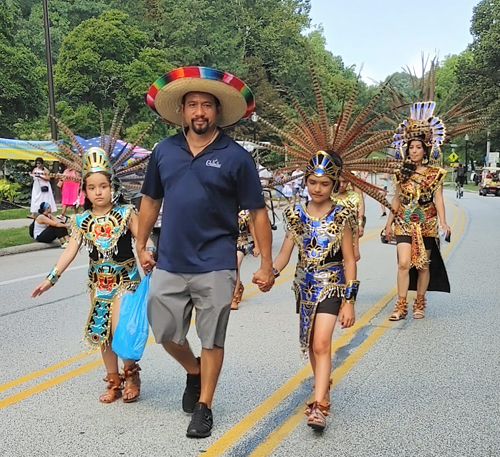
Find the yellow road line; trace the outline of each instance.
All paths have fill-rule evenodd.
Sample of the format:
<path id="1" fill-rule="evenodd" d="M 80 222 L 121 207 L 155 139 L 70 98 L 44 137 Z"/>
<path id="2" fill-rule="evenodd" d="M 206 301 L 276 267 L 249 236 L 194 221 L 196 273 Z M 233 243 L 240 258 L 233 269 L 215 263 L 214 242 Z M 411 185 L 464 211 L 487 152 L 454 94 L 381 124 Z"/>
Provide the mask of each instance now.
<path id="1" fill-rule="evenodd" d="M 291 393 L 308 377 L 312 374 L 311 366 L 305 366 L 282 386 L 209 447 L 201 455 L 205 457 L 219 456 L 234 444 L 258 422 L 269 413 Z M 389 300 L 397 293 L 396 285 L 359 319 L 354 326 L 346 330 L 331 346 L 333 354 L 339 348 L 344 346 L 352 339 L 359 328 L 363 327 L 386 306 Z M 361 357 L 385 332 L 390 325 L 390 321 L 386 320 L 386 327 L 377 327 L 354 353 L 350 355 L 338 369 L 333 372 L 332 379 L 338 377 L 337 383 Z M 270 452 L 290 433 L 301 420 L 303 416 L 303 406 L 301 405 L 291 417 L 280 427 L 269 435 L 254 451 L 252 455 L 263 446 Z M 463 213 L 461 224 L 457 238 L 461 235 L 465 221 L 465 213 Z M 453 224 L 451 228 L 453 232 L 458 217 L 454 205 L 452 207 L 455 215 Z M 346 371 L 340 370 L 337 375 L 334 373 L 342 367 L 349 367 Z M 445 253 L 449 252 L 453 242 L 445 249 Z M 254 455 L 268 455 L 268 453 L 260 453 Z"/>
<path id="2" fill-rule="evenodd" d="M 87 353 L 82 353 L 53 365 L 13 380 L 0 385 L 0 392 L 4 391 L 31 380 L 49 373 L 56 370 L 64 367 L 72 363 L 87 357 L 90 355 Z"/>
<path id="3" fill-rule="evenodd" d="M 249 457 L 266 456 L 270 454 L 296 427 L 304 418 L 304 406 L 300 404 L 292 413 L 289 417 L 278 429 L 274 431 L 260 444 L 256 447 Z M 332 388 L 340 382 L 340 381 L 361 358 L 388 329 L 394 323 L 387 320 L 382 325 L 377 327 L 360 345 L 352 354 L 348 356 L 342 364 L 338 368 L 334 370 L 331 377 L 332 381 Z"/>
<path id="4" fill-rule="evenodd" d="M 16 386 L 32 380 L 50 373 L 73 363 L 84 358 L 88 357 L 93 354 L 87 351 L 40 370 L 31 373 L 0 385 L 0 393 Z M 252 284 L 247 287 L 247 293 L 243 296 L 243 300 L 249 298 L 259 293 L 259 289 L 257 289 L 255 284 Z M 282 275 L 276 282 L 276 285 L 290 278 L 292 275 L 283 276 L 283 274 L 295 269 L 295 265 L 291 265 L 283 270 Z M 367 241 L 377 235 L 380 231 L 380 229 L 376 229 L 371 231 L 361 239 L 361 242 Z M 149 338 L 148 344 L 152 342 L 153 338 Z M 248 289 L 254 289 L 249 292 Z"/>
<path id="5" fill-rule="evenodd" d="M 305 366 L 271 395 L 214 443 L 202 454 L 205 457 L 217 456 L 224 452 L 236 442 L 244 433 L 248 432 L 251 428 L 297 388 L 297 386 L 312 374 L 311 367 Z M 393 287 L 388 293 L 371 308 L 356 322 L 354 326 L 344 331 L 332 344 L 332 352 L 334 352 L 348 343 L 355 335 L 358 329 L 363 327 L 386 306 L 387 302 L 396 294 L 396 287 Z"/>
<path id="6" fill-rule="evenodd" d="M 296 408 L 285 422 L 279 427 L 268 435 L 252 452 L 248 457 L 259 457 L 268 456 L 303 420 L 304 416 L 303 411 L 304 407 L 301 405 Z M 349 355 L 341 365 L 333 371 L 331 375 L 332 383 L 332 388 L 340 382 L 340 381 L 362 357 L 382 336 L 394 323 L 386 319 L 383 323 L 376 328 L 360 345 L 353 353 Z M 465 212 L 460 208 L 461 213 L 459 216 L 456 205 L 452 205 L 454 216 L 454 221 L 451 227 L 452 233 L 457 225 L 457 220 L 460 219 L 460 224 L 456 234 L 457 238 L 443 250 L 443 256 L 448 255 L 451 249 L 463 232 L 465 224 Z"/>
<path id="7" fill-rule="evenodd" d="M 99 358 L 80 367 L 69 372 L 59 375 L 52 379 L 40 383 L 23 391 L 0 400 L 0 409 L 4 408 L 45 390 L 55 385 L 63 382 L 74 377 L 87 372 L 99 366 L 104 362 Z"/>

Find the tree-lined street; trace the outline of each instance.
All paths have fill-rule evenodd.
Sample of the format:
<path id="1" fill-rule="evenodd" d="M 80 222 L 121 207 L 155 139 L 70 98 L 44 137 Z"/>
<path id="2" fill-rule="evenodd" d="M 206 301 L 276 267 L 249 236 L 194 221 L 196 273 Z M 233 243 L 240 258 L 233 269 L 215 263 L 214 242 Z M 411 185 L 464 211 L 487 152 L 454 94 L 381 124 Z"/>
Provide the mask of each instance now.
<path id="1" fill-rule="evenodd" d="M 239 310 L 231 314 L 225 363 L 214 403 L 215 428 L 209 440 L 195 441 L 183 437 L 189 418 L 181 412 L 180 401 L 185 381 L 184 373 L 154 342 L 148 345 L 141 363 L 143 384 L 141 399 L 135 404 L 100 405 L 98 397 L 104 388 L 104 370 L 97 354 L 88 354 L 83 343 L 83 328 L 89 306 L 84 287 L 88 254 L 83 251 L 54 288 L 36 301 L 29 298 L 30 291 L 47 273 L 61 251 L 54 249 L 5 257 L 0 261 L 2 308 L 0 314 L 2 329 L 1 351 L 4 355 L 0 379 L 0 456 L 125 455 L 172 456 L 218 455 L 337 456 L 492 456 L 500 453 L 498 390 L 498 298 L 499 291 L 494 250 L 499 241 L 500 199 L 468 193 L 459 202 L 446 190 L 448 221 L 453 230 L 452 243 L 443 247 L 453 294 L 430 293 L 428 311 L 423 321 L 407 320 L 390 324 L 386 319 L 395 300 L 395 246 L 380 243 L 379 233 L 386 219 L 379 219 L 379 206 L 368 200 L 366 234 L 361 245 L 359 268 L 361 288 L 356 308 L 358 322 L 353 329 L 334 332 L 332 411 L 329 426 L 321 439 L 304 425 L 303 404 L 311 392 L 310 372 L 299 356 L 298 327 L 290 285 L 293 269 L 290 265 L 269 294 L 261 294 L 248 282 L 259 261 L 248 258 L 244 260 L 242 276 L 247 288 Z M 278 251 L 283 235 L 281 224 L 274 234 L 273 251 Z M 198 351 L 196 338 L 192 338 L 194 348 Z"/>

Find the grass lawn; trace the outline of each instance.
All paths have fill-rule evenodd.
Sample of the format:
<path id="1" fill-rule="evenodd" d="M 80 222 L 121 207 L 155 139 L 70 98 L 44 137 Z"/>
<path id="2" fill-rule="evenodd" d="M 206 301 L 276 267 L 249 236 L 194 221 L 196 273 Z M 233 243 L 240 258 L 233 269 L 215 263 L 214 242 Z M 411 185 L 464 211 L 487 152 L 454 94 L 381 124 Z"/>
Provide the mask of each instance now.
<path id="1" fill-rule="evenodd" d="M 0 213 L 0 220 L 22 219 L 23 218 L 30 214 L 29 208 L 18 208 L 20 209 L 15 209 L 1 210 Z"/>
<path id="2" fill-rule="evenodd" d="M 0 230 L 0 249 L 3 248 L 27 244 L 35 242 L 29 235 L 27 227 L 22 227 L 20 228 L 15 228 Z"/>
<path id="3" fill-rule="evenodd" d="M 19 208 L 21 209 L 0 210 L 0 220 L 5 220 L 22 219 L 31 214 L 29 208 Z M 55 213 L 51 214 L 57 215 L 61 214 L 61 209 L 57 209 L 59 210 Z M 68 214 L 73 214 L 73 210 L 69 210 Z"/>

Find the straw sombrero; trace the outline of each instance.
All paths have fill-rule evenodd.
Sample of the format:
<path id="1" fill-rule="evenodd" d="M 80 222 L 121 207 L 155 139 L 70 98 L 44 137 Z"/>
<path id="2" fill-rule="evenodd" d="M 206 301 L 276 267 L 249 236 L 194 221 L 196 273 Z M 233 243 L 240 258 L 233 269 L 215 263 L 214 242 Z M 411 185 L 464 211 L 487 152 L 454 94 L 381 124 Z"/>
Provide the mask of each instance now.
<path id="1" fill-rule="evenodd" d="M 168 122 L 179 126 L 183 124 L 183 117 L 180 108 L 183 96 L 190 92 L 203 92 L 211 94 L 218 98 L 221 104 L 218 122 L 219 127 L 226 127 L 234 124 L 240 120 L 249 117 L 253 111 L 255 106 L 253 94 L 246 84 L 238 78 L 229 73 L 206 67 L 183 67 L 171 71 L 157 79 L 147 92 L 146 102 L 155 113 Z"/>

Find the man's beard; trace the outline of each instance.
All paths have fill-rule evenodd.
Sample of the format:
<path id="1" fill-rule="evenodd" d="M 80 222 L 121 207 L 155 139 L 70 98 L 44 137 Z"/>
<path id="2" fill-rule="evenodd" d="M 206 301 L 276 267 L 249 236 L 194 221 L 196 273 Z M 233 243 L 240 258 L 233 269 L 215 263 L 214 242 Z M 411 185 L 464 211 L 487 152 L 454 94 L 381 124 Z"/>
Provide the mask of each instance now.
<path id="1" fill-rule="evenodd" d="M 205 119 L 196 119 L 191 122 L 191 127 L 194 133 L 201 135 L 205 134 L 209 130 L 210 126 L 209 122 Z M 195 124 L 195 121 L 198 121 L 201 120 L 205 121 L 205 123 L 201 125 L 197 124 Z"/>

